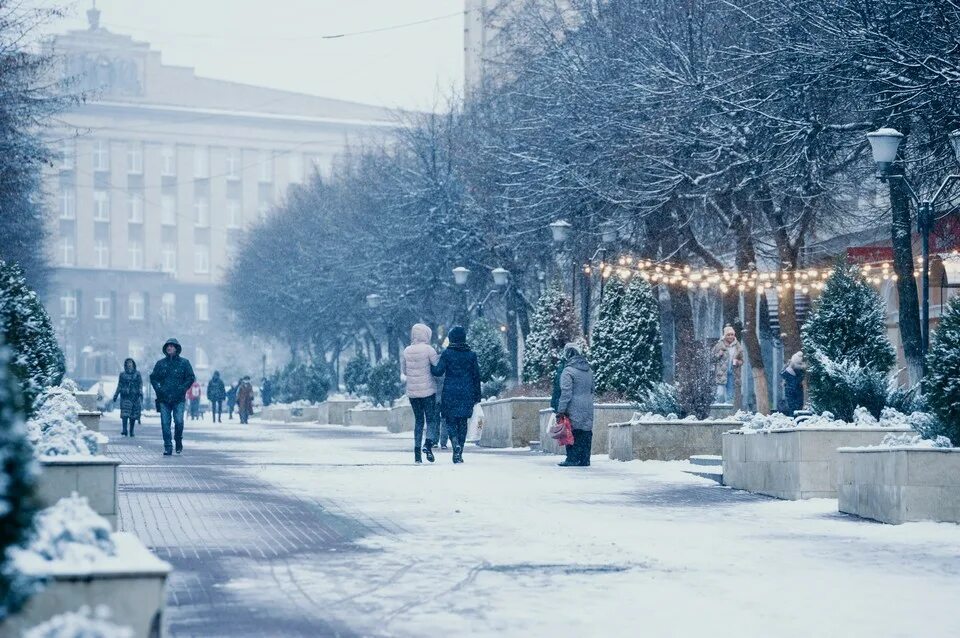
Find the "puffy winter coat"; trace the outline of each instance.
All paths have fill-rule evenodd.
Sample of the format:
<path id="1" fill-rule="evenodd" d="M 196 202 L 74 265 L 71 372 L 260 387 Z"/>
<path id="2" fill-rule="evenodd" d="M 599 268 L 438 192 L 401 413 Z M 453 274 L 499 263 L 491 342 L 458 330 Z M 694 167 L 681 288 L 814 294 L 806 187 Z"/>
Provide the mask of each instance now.
<path id="1" fill-rule="evenodd" d="M 207 399 L 212 402 L 223 401 L 226 396 L 226 392 L 224 384 L 219 374 L 215 372 L 213 377 L 207 387 Z"/>
<path id="2" fill-rule="evenodd" d="M 158 401 L 169 406 L 174 406 L 184 401 L 185 395 L 196 380 L 191 364 L 188 360 L 180 356 L 182 348 L 176 339 L 169 339 L 163 346 L 164 357 L 157 362 L 150 376 L 150 381 Z M 166 355 L 166 349 L 167 345 L 174 345 L 176 349 L 174 356 Z"/>
<path id="3" fill-rule="evenodd" d="M 253 407 L 254 391 L 251 383 L 245 381 L 240 384 L 237 395 L 237 405 L 242 412 L 248 413 L 252 413 Z"/>
<path id="4" fill-rule="evenodd" d="M 796 411 L 803 409 L 804 401 L 804 396 L 803 381 L 805 374 L 805 370 L 801 369 L 794 369 L 789 366 L 780 373 L 784 383 L 785 407 L 785 411 L 788 416 L 793 416 Z"/>
<path id="5" fill-rule="evenodd" d="M 136 366 L 133 362 L 133 369 L 129 372 L 125 371 L 119 374 L 117 389 L 113 398 L 115 404 L 120 399 L 120 408 L 121 418 L 139 419 L 141 415 L 143 392 L 143 384 L 140 372 L 136 370 Z"/>
<path id="6" fill-rule="evenodd" d="M 432 367 L 432 371 L 435 376 L 445 376 L 440 404 L 442 417 L 449 419 L 468 418 L 472 416 L 474 405 L 480 402 L 481 396 L 479 363 L 476 354 L 464 343 L 453 343 L 440 355 L 438 364 Z"/>
<path id="7" fill-rule="evenodd" d="M 561 392 L 556 413 L 569 415 L 574 430 L 592 431 L 594 418 L 594 382 L 593 373 L 586 359 L 581 354 L 577 354 L 568 360 L 561 374 L 560 384 Z"/>
<path id="8" fill-rule="evenodd" d="M 432 331 L 428 326 L 418 323 L 411 328 L 411 345 L 405 348 L 401 357 L 401 372 L 406 378 L 406 393 L 409 398 L 424 398 L 437 394 L 437 384 L 431 372 L 431 366 L 437 365 L 440 356 L 429 343 L 432 336 Z"/>
<path id="9" fill-rule="evenodd" d="M 732 363 L 734 374 L 736 374 L 738 367 L 742 365 L 744 359 L 742 346 L 738 340 L 734 340 L 732 344 L 728 344 L 722 337 L 714 346 L 712 352 L 714 358 L 715 364 L 714 370 L 715 374 L 715 383 L 719 385 L 724 385 L 727 381 L 728 366 Z"/>

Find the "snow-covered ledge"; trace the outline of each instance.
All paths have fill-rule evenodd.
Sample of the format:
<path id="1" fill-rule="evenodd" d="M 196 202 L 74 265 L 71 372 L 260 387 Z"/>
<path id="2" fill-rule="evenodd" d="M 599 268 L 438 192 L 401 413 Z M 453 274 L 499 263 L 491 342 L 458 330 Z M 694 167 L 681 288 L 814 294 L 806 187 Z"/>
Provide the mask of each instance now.
<path id="1" fill-rule="evenodd" d="M 484 415 L 484 424 L 479 445 L 484 447 L 499 448 L 521 448 L 529 446 L 531 441 L 540 440 L 540 411 L 549 407 L 550 401 L 548 397 L 515 397 L 511 398 L 481 402 Z"/>
<path id="2" fill-rule="evenodd" d="M 319 405 L 317 421 L 322 424 L 346 425 L 346 415 L 347 411 L 359 405 L 360 401 L 356 399 L 329 399 Z"/>
<path id="3" fill-rule="evenodd" d="M 72 455 L 70 456 L 44 456 L 38 458 L 42 471 L 38 483 L 38 494 L 44 505 L 51 506 L 74 493 L 87 498 L 90 506 L 95 512 L 108 520 L 112 527 L 116 527 L 117 507 L 117 468 L 121 461 L 113 457 Z"/>
<path id="4" fill-rule="evenodd" d="M 671 419 L 650 414 L 639 415 L 630 421 L 610 424 L 607 428 L 609 439 L 609 459 L 622 461 L 641 460 L 685 460 L 694 455 L 716 455 L 721 453 L 721 437 L 724 432 L 740 427 L 741 422 L 721 420 Z"/>
<path id="5" fill-rule="evenodd" d="M 389 423 L 390 408 L 380 407 L 362 407 L 358 406 L 346 411 L 345 425 L 350 426 L 380 427 L 387 428 Z"/>
<path id="6" fill-rule="evenodd" d="M 839 449 L 838 488 L 838 511 L 891 524 L 925 520 L 960 523 L 960 448 L 906 447 L 845 447 Z"/>
<path id="7" fill-rule="evenodd" d="M 92 413 L 93 412 L 98 412 L 97 397 L 96 393 L 88 392 L 75 392 L 74 395 L 80 406 L 83 411 Z"/>
<path id="8" fill-rule="evenodd" d="M 319 414 L 319 407 L 315 405 L 311 406 L 291 406 L 288 410 L 289 414 L 287 420 L 290 423 L 308 423 L 317 421 Z"/>
<path id="9" fill-rule="evenodd" d="M 388 430 L 392 433 L 397 433 L 413 431 L 414 427 L 414 415 L 413 410 L 409 403 L 394 406 L 391 408 L 388 417 Z"/>
<path id="10" fill-rule="evenodd" d="M 83 411 L 78 413 L 78 416 L 81 423 L 88 429 L 95 432 L 100 432 L 100 427 L 101 413 L 98 411 Z"/>

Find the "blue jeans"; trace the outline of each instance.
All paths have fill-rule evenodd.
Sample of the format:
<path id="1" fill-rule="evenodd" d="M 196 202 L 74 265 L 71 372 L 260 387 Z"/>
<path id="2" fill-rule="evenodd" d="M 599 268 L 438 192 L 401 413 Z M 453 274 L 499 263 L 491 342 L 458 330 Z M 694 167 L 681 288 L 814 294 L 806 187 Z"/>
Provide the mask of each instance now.
<path id="1" fill-rule="evenodd" d="M 185 402 L 182 401 L 172 407 L 162 403 L 160 405 L 160 413 L 162 434 L 165 451 L 172 451 L 173 446 L 171 439 L 171 419 L 174 423 L 175 429 L 173 434 L 173 438 L 178 444 L 182 444 L 184 424 Z"/>

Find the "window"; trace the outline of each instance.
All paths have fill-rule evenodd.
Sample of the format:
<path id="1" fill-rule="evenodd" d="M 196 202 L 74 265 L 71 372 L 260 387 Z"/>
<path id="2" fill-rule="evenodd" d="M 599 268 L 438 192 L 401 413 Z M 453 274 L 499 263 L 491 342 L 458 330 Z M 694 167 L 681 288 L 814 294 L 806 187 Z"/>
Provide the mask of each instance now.
<path id="1" fill-rule="evenodd" d="M 209 358 L 207 354 L 203 348 L 198 345 L 195 349 L 195 357 L 194 359 L 195 367 L 202 370 L 209 369 L 210 365 Z"/>
<path id="2" fill-rule="evenodd" d="M 71 220 L 76 218 L 76 196 L 75 191 L 72 186 L 65 186 L 61 188 L 60 199 L 60 218 L 62 219 Z"/>
<path id="3" fill-rule="evenodd" d="M 143 147 L 141 142 L 129 142 L 127 149 L 127 168 L 128 174 L 143 174 Z"/>
<path id="4" fill-rule="evenodd" d="M 171 177 L 176 175 L 176 150 L 174 146 L 166 145 L 161 148 L 161 175 L 164 176 Z"/>
<path id="5" fill-rule="evenodd" d="M 131 270 L 142 270 L 144 266 L 144 251 L 143 244 L 138 241 L 132 241 L 128 243 L 129 266 Z"/>
<path id="6" fill-rule="evenodd" d="M 294 152 L 289 154 L 288 158 L 289 166 L 289 178 L 291 183 L 302 183 L 304 175 L 303 156 L 299 153 Z"/>
<path id="7" fill-rule="evenodd" d="M 196 197 L 194 203 L 194 219 L 196 227 L 204 228 L 209 227 L 209 200 L 205 197 Z"/>
<path id="8" fill-rule="evenodd" d="M 129 320 L 143 320 L 145 315 L 145 298 L 143 293 L 137 292 L 131 292 L 129 295 L 129 303 L 128 307 L 129 311 L 128 316 Z"/>
<path id="9" fill-rule="evenodd" d="M 94 299 L 95 319 L 110 319 L 110 297 L 97 297 Z"/>
<path id="10" fill-rule="evenodd" d="M 64 236 L 60 243 L 60 264 L 63 266 L 74 266 L 76 258 L 76 247 L 74 237 L 72 236 Z"/>
<path id="11" fill-rule="evenodd" d="M 172 195 L 163 195 L 161 198 L 161 224 L 167 226 L 176 226 L 177 208 L 176 197 Z"/>
<path id="12" fill-rule="evenodd" d="M 108 142 L 101 140 L 94 141 L 93 154 L 93 170 L 103 172 L 109 171 L 109 147 Z"/>
<path id="13" fill-rule="evenodd" d="M 226 204 L 227 220 L 227 227 L 234 229 L 241 228 L 242 224 L 241 211 L 241 206 L 240 201 L 233 199 L 228 199 Z"/>
<path id="14" fill-rule="evenodd" d="M 136 360 L 144 360 L 146 352 L 143 342 L 137 339 L 130 339 L 128 342 L 128 356 Z"/>
<path id="15" fill-rule="evenodd" d="M 209 299 L 207 294 L 195 294 L 195 301 L 196 321 L 209 321 Z"/>
<path id="16" fill-rule="evenodd" d="M 194 273 L 199 274 L 207 274 L 210 270 L 210 262 L 209 264 L 210 254 L 209 247 L 204 245 L 199 245 L 195 247 Z"/>
<path id="17" fill-rule="evenodd" d="M 61 316 L 65 318 L 76 318 L 77 314 L 77 296 L 73 293 L 68 293 L 60 297 Z"/>
<path id="18" fill-rule="evenodd" d="M 177 254 L 176 247 L 171 244 L 165 244 L 161 251 L 161 257 L 162 261 L 161 270 L 166 273 L 176 273 L 177 267 Z"/>
<path id="19" fill-rule="evenodd" d="M 202 179 L 209 177 L 209 148 L 198 146 L 194 148 L 194 178 Z"/>
<path id="20" fill-rule="evenodd" d="M 227 152 L 225 163 L 225 167 L 226 179 L 231 180 L 240 180 L 240 153 L 236 150 L 230 148 Z"/>
<path id="21" fill-rule="evenodd" d="M 274 165 L 274 161 L 273 154 L 268 151 L 261 151 L 259 154 L 259 181 L 262 183 L 270 183 L 273 181 Z"/>
<path id="22" fill-rule="evenodd" d="M 75 168 L 76 148 L 76 143 L 74 139 L 64 139 L 61 144 L 61 170 L 72 170 Z"/>
<path id="23" fill-rule="evenodd" d="M 143 196 L 139 193 L 129 193 L 127 199 L 128 221 L 130 223 L 143 223 Z"/>
<path id="24" fill-rule="evenodd" d="M 110 251 L 108 243 L 104 240 L 96 240 L 94 246 L 94 253 L 95 267 L 102 268 L 110 268 Z"/>
<path id="25" fill-rule="evenodd" d="M 261 201 L 258 206 L 258 214 L 260 219 L 262 220 L 266 219 L 272 205 L 267 201 Z"/>
<path id="26" fill-rule="evenodd" d="M 175 318 L 175 313 L 176 297 L 174 293 L 163 293 L 161 299 L 161 316 L 166 320 L 171 320 Z"/>
<path id="27" fill-rule="evenodd" d="M 108 192 L 101 190 L 96 190 L 93 192 L 94 204 L 94 220 L 100 222 L 109 222 L 110 218 L 110 201 Z"/>

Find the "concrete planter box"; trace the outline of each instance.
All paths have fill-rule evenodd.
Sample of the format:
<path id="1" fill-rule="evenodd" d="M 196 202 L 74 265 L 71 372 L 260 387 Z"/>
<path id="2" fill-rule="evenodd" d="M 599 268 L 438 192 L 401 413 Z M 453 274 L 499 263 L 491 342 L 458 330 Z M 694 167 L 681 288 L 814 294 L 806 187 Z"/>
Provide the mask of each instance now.
<path id="1" fill-rule="evenodd" d="M 31 597 L 23 609 L 0 625 L 0 636 L 19 636 L 24 631 L 65 612 L 77 610 L 84 605 L 94 608 L 102 604 L 108 605 L 112 612 L 112 623 L 132 628 L 136 638 L 156 638 L 165 635 L 163 615 L 166 601 L 166 582 L 171 569 L 170 565 L 152 555 L 134 535 L 119 532 L 113 536 L 119 555 L 99 562 L 94 566 L 81 570 L 74 566 L 51 563 L 47 574 L 33 574 L 48 577 L 45 588 Z"/>
<path id="2" fill-rule="evenodd" d="M 518 397 L 508 399 L 489 401 L 481 404 L 484 414 L 484 424 L 479 445 L 484 447 L 499 448 L 517 448 L 529 446 L 530 442 L 540 440 L 540 411 L 549 407 L 549 397 Z"/>
<path id="3" fill-rule="evenodd" d="M 346 412 L 360 404 L 360 400 L 329 400 L 318 405 L 318 421 L 323 424 L 346 425 Z"/>
<path id="4" fill-rule="evenodd" d="M 730 432 L 723 435 L 723 484 L 732 487 L 789 500 L 812 498 L 837 498 L 839 456 L 837 448 L 878 445 L 885 435 L 892 432 L 904 432 L 908 430 L 888 428 L 849 428 L 813 429 L 797 428 L 748 433 Z"/>
<path id="5" fill-rule="evenodd" d="M 78 392 L 73 394 L 80 405 L 82 411 L 91 412 L 97 412 L 99 409 L 97 403 L 97 397 L 96 393 L 84 392 Z"/>
<path id="6" fill-rule="evenodd" d="M 591 454 L 609 454 L 608 430 L 610 424 L 629 421 L 637 410 L 637 406 L 630 404 L 596 404 L 594 408 L 594 424 Z M 549 408 L 540 411 L 539 423 L 540 427 L 540 438 L 541 448 L 544 453 L 555 454 L 565 454 L 565 452 L 546 432 L 553 415 L 553 410 Z"/>
<path id="7" fill-rule="evenodd" d="M 934 521 L 960 523 L 960 448 L 945 449 L 900 447 L 896 448 L 843 448 L 839 449 L 838 484 L 838 497 L 839 511 L 887 523 L 898 524 L 910 521 Z"/>
<path id="8" fill-rule="evenodd" d="M 319 406 L 307 406 L 305 407 L 292 407 L 287 409 L 287 415 L 286 422 L 293 423 L 316 422 L 319 416 Z"/>
<path id="9" fill-rule="evenodd" d="M 116 458 L 100 456 L 85 457 L 75 456 L 73 457 L 46 457 L 39 459 L 42 470 L 38 483 L 38 494 L 45 506 L 52 506 L 63 497 L 68 497 L 74 492 L 88 499 L 91 508 L 110 522 L 115 528 L 117 513 L 117 467 L 121 462 Z"/>
<path id="10" fill-rule="evenodd" d="M 388 430 L 393 433 L 413 431 L 414 427 L 414 414 L 411 405 L 400 405 L 390 409 L 388 417 Z"/>
<path id="11" fill-rule="evenodd" d="M 387 428 L 389 424 L 390 408 L 368 408 L 362 409 L 354 408 L 346 411 L 346 421 L 345 425 L 350 426 L 380 427 Z"/>
<path id="12" fill-rule="evenodd" d="M 666 420 L 660 421 L 632 423 L 628 422 L 611 424 L 607 427 L 609 435 L 609 459 L 622 461 L 641 460 L 685 460 L 694 455 L 717 455 L 721 453 L 723 433 L 741 426 L 740 422 L 717 420 L 694 421 Z"/>
<path id="13" fill-rule="evenodd" d="M 82 424 L 88 429 L 96 432 L 100 432 L 100 425 L 101 413 L 97 410 L 92 412 L 79 412 L 79 418 Z"/>
<path id="14" fill-rule="evenodd" d="M 275 422 L 285 422 L 289 421 L 290 415 L 290 410 L 287 408 L 282 408 L 271 406 L 262 408 L 259 417 L 261 420 Z"/>
<path id="15" fill-rule="evenodd" d="M 709 418 L 712 420 L 726 420 L 733 416 L 736 412 L 735 407 L 731 404 L 712 404 L 709 409 Z"/>

